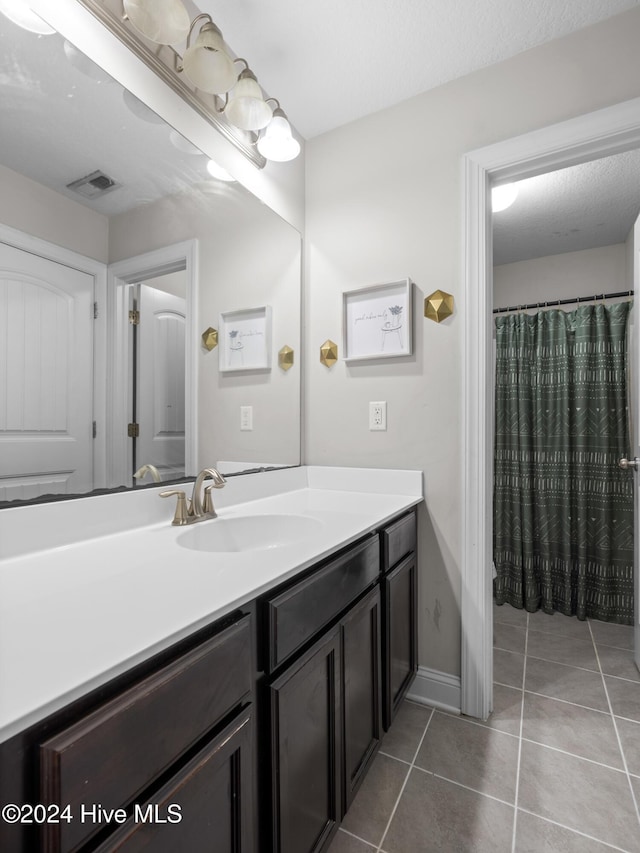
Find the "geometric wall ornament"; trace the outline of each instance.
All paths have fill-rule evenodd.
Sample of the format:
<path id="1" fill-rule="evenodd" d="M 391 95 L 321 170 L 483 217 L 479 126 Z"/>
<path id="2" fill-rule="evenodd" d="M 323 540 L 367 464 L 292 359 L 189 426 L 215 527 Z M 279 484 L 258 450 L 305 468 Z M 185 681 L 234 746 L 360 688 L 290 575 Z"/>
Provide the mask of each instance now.
<path id="1" fill-rule="evenodd" d="M 338 360 L 338 345 L 329 339 L 320 346 L 320 362 L 330 369 Z"/>
<path id="2" fill-rule="evenodd" d="M 294 365 L 294 351 L 291 347 L 284 345 L 278 353 L 278 363 L 280 368 L 287 371 Z"/>
<path id="3" fill-rule="evenodd" d="M 424 307 L 424 316 L 438 323 L 452 315 L 454 308 L 454 296 L 441 290 L 437 290 L 425 298 Z"/>
<path id="4" fill-rule="evenodd" d="M 218 344 L 218 331 L 209 326 L 202 335 L 203 346 L 209 351 L 215 348 Z"/>

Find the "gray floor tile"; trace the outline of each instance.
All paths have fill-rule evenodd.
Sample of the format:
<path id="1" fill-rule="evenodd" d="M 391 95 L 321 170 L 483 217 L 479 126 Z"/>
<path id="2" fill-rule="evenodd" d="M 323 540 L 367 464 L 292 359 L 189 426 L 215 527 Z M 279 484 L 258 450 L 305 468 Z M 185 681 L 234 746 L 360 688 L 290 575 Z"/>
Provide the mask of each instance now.
<path id="1" fill-rule="evenodd" d="M 610 711 L 601 675 L 598 673 L 536 658 L 528 657 L 525 680 L 525 690 L 578 704 L 601 711 Z"/>
<path id="2" fill-rule="evenodd" d="M 524 809 L 605 842 L 636 853 L 640 850 L 640 835 L 637 817 L 626 774 L 558 751 L 524 741 L 522 745 L 518 804 Z"/>
<path id="3" fill-rule="evenodd" d="M 413 769 L 382 846 L 389 853 L 429 853 L 433 851 L 446 851 L 452 853 L 511 853 L 514 807 Z"/>
<path id="4" fill-rule="evenodd" d="M 575 617 L 570 617 L 561 613 L 547 614 L 539 610 L 534 613 L 530 614 L 529 623 L 529 628 L 533 630 L 551 634 L 555 636 L 562 636 L 591 641 L 588 622 L 585 620 L 579 620 Z"/>
<path id="5" fill-rule="evenodd" d="M 523 723 L 523 737 L 545 745 L 557 748 L 619 769 L 623 769 L 622 758 L 611 714 L 575 706 L 565 702 L 525 692 Z"/>
<path id="6" fill-rule="evenodd" d="M 516 843 L 515 848 L 518 853 L 565 853 L 604 853 L 611 850 L 609 846 L 547 821 L 534 815 L 518 810 L 516 826 Z"/>
<path id="7" fill-rule="evenodd" d="M 380 747 L 381 752 L 404 761 L 412 762 L 433 710 L 432 708 L 405 701 L 399 709 L 389 730 L 385 735 Z"/>
<path id="8" fill-rule="evenodd" d="M 488 720 L 481 724 L 519 737 L 522 705 L 522 689 L 493 684 L 493 700 L 494 706 L 493 711 Z"/>
<path id="9" fill-rule="evenodd" d="M 597 646 L 601 644 L 613 646 L 629 650 L 633 650 L 634 640 L 633 626 L 620 625 L 596 620 L 589 620 L 591 628 Z"/>
<path id="10" fill-rule="evenodd" d="M 509 651 L 516 652 L 523 655 L 525 651 L 526 633 L 526 628 L 514 625 L 496 622 L 493 629 L 494 637 L 494 647 Z"/>
<path id="11" fill-rule="evenodd" d="M 588 669 L 599 672 L 593 644 L 590 638 L 582 639 L 571 637 L 564 637 L 560 639 L 554 635 L 529 629 L 527 652 L 530 656 Z"/>
<path id="12" fill-rule="evenodd" d="M 640 776 L 640 722 L 632 722 L 622 719 L 616 718 L 616 723 L 628 769 L 630 773 Z"/>
<path id="13" fill-rule="evenodd" d="M 522 688 L 524 666 L 524 655 L 514 653 L 498 649 L 494 649 L 493 660 L 493 675 L 494 681 L 511 687 Z"/>
<path id="14" fill-rule="evenodd" d="M 596 644 L 599 659 L 602 670 L 605 674 L 612 675 L 636 681 L 640 681 L 640 672 L 636 666 L 632 651 L 604 645 Z"/>
<path id="15" fill-rule="evenodd" d="M 625 680 L 609 676 L 605 676 L 605 680 L 614 715 L 640 721 L 640 683 Z"/>
<path id="16" fill-rule="evenodd" d="M 508 604 L 497 606 L 494 601 L 493 612 L 494 623 L 502 623 L 520 626 L 526 629 L 528 618 L 528 614 L 526 610 L 522 609 L 518 609 Z"/>
<path id="17" fill-rule="evenodd" d="M 342 827 L 350 833 L 374 845 L 379 844 L 409 770 L 406 764 L 384 755 L 377 755 L 369 772 L 350 807 L 342 823 Z"/>
<path id="18" fill-rule="evenodd" d="M 370 853 L 377 850 L 377 846 L 369 844 L 339 829 L 329 848 L 328 853 Z"/>
<path id="19" fill-rule="evenodd" d="M 437 775 L 510 803 L 515 802 L 515 793 L 518 753 L 518 738 L 463 719 L 436 712 L 428 728 L 416 760 L 416 765 Z"/>

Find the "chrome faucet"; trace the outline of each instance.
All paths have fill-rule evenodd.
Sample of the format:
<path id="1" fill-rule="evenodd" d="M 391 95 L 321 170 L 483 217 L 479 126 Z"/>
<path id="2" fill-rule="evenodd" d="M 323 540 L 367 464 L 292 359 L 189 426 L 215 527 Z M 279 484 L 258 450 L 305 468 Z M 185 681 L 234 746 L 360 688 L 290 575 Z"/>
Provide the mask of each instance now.
<path id="1" fill-rule="evenodd" d="M 146 474 L 150 473 L 153 481 L 157 483 L 161 482 L 161 478 L 157 468 L 151 464 L 145 464 L 138 468 L 138 470 L 132 475 L 136 479 L 143 479 Z"/>
<path id="2" fill-rule="evenodd" d="M 161 498 L 177 495 L 177 506 L 172 524 L 181 526 L 194 523 L 202 520 L 215 518 L 217 514 L 215 510 L 211 493 L 212 489 L 224 488 L 226 481 L 216 468 L 205 468 L 198 475 L 194 483 L 191 501 L 187 501 L 185 491 L 173 489 L 160 492 Z M 202 495 L 204 483 L 207 478 L 211 478 L 214 482 L 204 488 L 204 501 Z"/>

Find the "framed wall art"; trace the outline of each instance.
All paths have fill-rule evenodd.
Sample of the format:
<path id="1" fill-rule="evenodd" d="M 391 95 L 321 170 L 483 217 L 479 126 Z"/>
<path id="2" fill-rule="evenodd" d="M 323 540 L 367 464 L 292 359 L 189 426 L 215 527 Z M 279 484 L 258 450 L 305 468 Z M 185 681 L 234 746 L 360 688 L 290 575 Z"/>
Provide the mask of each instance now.
<path id="1" fill-rule="evenodd" d="M 257 370 L 271 370 L 271 309 L 269 305 L 256 308 L 220 313 L 219 324 L 219 370 L 223 372 Z"/>
<path id="2" fill-rule="evenodd" d="M 412 282 L 408 278 L 399 281 L 374 285 L 356 290 L 343 292 L 343 325 L 344 361 L 349 362 L 367 359 L 375 359 L 410 355 L 412 351 Z"/>

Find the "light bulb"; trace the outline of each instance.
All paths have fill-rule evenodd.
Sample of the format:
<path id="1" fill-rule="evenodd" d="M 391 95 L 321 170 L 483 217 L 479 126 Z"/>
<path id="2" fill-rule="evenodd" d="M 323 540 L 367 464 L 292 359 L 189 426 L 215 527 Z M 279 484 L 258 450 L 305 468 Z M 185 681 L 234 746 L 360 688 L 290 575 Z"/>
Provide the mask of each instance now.
<path id="1" fill-rule="evenodd" d="M 138 30 L 144 37 L 156 43 L 163 44 L 178 44 L 185 40 L 189 32 L 190 26 L 190 20 L 189 15 L 181 0 L 123 0 L 124 11 L 134 28 Z"/>
<path id="2" fill-rule="evenodd" d="M 183 60 L 183 70 L 185 74 L 198 89 L 211 94 L 223 94 L 229 91 L 234 85 L 238 77 L 237 70 L 231 58 L 226 51 L 221 33 L 214 23 L 210 22 L 203 25 L 194 44 L 186 50 Z"/>
<path id="3" fill-rule="evenodd" d="M 41 35 L 48 35 L 57 32 L 34 12 L 31 9 L 26 0 L 0 0 L 0 12 L 11 21 L 22 28 L 31 32 Z"/>
<path id="4" fill-rule="evenodd" d="M 300 144 L 292 135 L 291 128 L 284 112 L 279 108 L 274 111 L 272 120 L 257 143 L 258 150 L 266 159 L 279 162 L 285 162 L 295 159 L 300 152 Z"/>
<path id="5" fill-rule="evenodd" d="M 518 187 L 513 182 L 492 188 L 492 212 L 496 213 L 504 210 L 511 206 L 515 200 L 518 194 Z"/>

